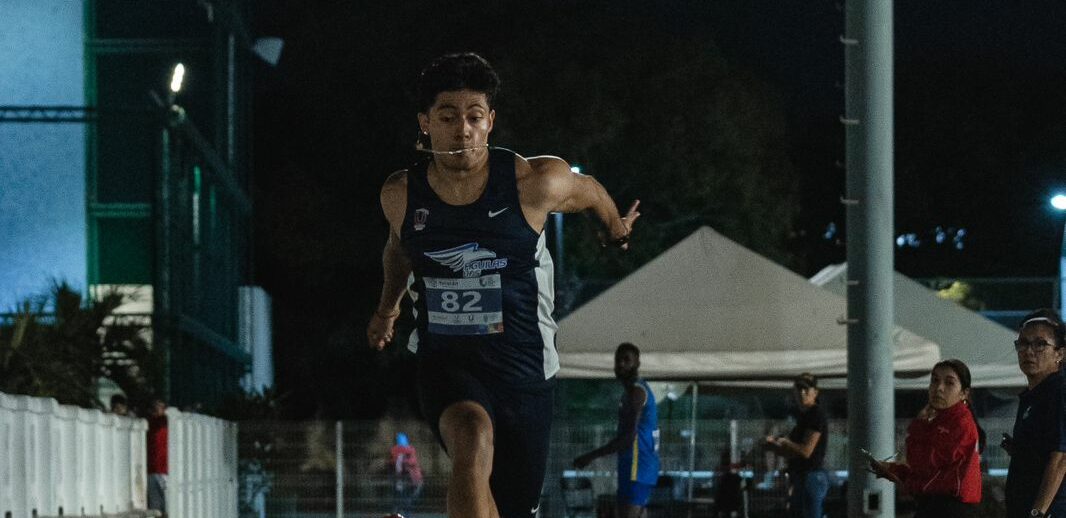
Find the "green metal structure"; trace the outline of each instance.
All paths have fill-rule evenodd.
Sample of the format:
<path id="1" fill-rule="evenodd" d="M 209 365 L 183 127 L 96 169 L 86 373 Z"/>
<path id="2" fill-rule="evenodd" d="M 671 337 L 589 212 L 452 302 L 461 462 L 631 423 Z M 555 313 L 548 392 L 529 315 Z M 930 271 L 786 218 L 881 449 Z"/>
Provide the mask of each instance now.
<path id="1" fill-rule="evenodd" d="M 131 2 L 123 0 L 86 0 L 86 97 L 96 116 L 87 133 L 88 284 L 152 285 L 154 342 L 167 356 L 166 378 L 160 382 L 162 394 L 172 405 L 213 407 L 239 388 L 239 380 L 249 366 L 250 357 L 238 344 L 238 287 L 248 283 L 251 267 L 251 213 L 247 143 L 250 71 L 249 41 L 241 23 L 246 5 L 239 1 L 203 1 Z M 188 70 L 184 87 L 175 94 L 168 90 L 171 71 L 179 61 Z"/>

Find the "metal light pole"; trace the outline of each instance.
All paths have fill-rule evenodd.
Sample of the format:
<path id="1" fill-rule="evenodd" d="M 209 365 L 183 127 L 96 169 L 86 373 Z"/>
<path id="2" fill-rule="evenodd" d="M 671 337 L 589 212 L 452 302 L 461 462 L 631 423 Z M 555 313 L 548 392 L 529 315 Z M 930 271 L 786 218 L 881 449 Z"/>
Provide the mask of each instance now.
<path id="1" fill-rule="evenodd" d="M 840 37 L 845 46 L 846 114 L 840 121 L 846 126 L 847 197 L 842 200 L 847 206 L 847 257 L 848 261 L 847 324 L 848 450 L 849 463 L 847 507 L 849 517 L 895 516 L 894 487 L 892 483 L 878 479 L 864 469 L 867 462 L 859 452 L 863 447 L 882 457 L 895 451 L 893 369 L 893 149 L 893 0 L 888 0 L 846 1 L 846 34 Z"/>
<path id="2" fill-rule="evenodd" d="M 1066 310 L 1066 221 L 1063 222 L 1063 233 L 1060 251 L 1059 272 L 1059 309 L 1060 313 Z M 1058 211 L 1066 213 L 1066 194 L 1057 194 L 1051 198 L 1051 205 Z"/>

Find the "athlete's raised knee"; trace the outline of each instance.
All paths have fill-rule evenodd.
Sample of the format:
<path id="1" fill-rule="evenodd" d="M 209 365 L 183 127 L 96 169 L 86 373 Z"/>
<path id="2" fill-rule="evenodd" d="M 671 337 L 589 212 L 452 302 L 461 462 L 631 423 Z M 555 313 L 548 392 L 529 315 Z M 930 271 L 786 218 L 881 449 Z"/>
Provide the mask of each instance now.
<path id="1" fill-rule="evenodd" d="M 442 413 L 439 424 L 442 436 L 450 454 L 455 460 L 464 459 L 473 459 L 485 460 L 490 459 L 494 442 L 492 422 L 487 412 L 480 404 L 470 401 L 463 401 L 451 405 Z"/>

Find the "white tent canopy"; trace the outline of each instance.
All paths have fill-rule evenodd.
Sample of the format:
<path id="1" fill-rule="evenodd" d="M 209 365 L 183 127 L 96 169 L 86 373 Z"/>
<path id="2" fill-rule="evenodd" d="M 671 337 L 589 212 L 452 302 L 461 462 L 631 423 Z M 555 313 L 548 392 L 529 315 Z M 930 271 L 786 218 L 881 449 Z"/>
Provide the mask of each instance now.
<path id="1" fill-rule="evenodd" d="M 836 321 L 846 313 L 846 299 L 814 285 L 806 279 L 728 239 L 704 226 L 561 321 L 557 341 L 561 362 L 560 378 L 605 378 L 613 376 L 613 353 L 619 342 L 633 342 L 641 348 L 641 375 L 651 378 L 718 381 L 739 380 L 784 380 L 806 371 L 820 376 L 843 377 L 846 372 L 846 327 Z M 895 372 L 926 372 L 940 357 L 938 345 L 901 327 L 894 327 L 893 368 Z"/>
<path id="2" fill-rule="evenodd" d="M 966 362 L 971 371 L 973 387 L 1026 387 L 1026 379 L 1018 368 L 1016 355 L 1011 345 L 1017 334 L 1007 328 L 953 302 L 939 298 L 935 292 L 899 273 L 895 273 L 894 283 L 895 301 L 894 307 L 896 323 L 936 342 L 940 347 L 942 357 L 959 359 Z M 811 278 L 811 282 L 841 296 L 845 296 L 847 264 L 843 263 L 827 267 Z M 897 386 L 915 388 L 927 387 L 927 378 L 897 382 Z"/>

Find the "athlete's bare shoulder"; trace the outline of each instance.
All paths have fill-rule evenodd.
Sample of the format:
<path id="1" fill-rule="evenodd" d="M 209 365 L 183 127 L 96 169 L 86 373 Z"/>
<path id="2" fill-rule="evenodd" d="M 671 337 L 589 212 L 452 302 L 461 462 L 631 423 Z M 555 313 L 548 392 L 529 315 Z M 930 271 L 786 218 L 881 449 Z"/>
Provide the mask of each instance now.
<path id="1" fill-rule="evenodd" d="M 386 218 L 392 226 L 398 226 L 402 221 L 406 210 L 407 194 L 407 169 L 396 171 L 389 175 L 382 187 L 380 195 L 380 201 L 382 209 Z"/>
<path id="2" fill-rule="evenodd" d="M 548 210 L 554 209 L 559 202 L 567 197 L 571 189 L 574 176 L 568 163 L 559 157 L 546 155 L 520 159 L 516 164 L 516 174 L 523 199 L 535 205 L 543 206 Z"/>
<path id="3" fill-rule="evenodd" d="M 647 403 L 647 395 L 644 389 L 640 386 L 634 383 L 625 389 L 626 397 L 623 404 L 626 409 L 638 411 Z"/>
<path id="4" fill-rule="evenodd" d="M 548 155 L 542 155 L 525 159 L 528 163 L 532 172 L 539 176 L 564 176 L 568 177 L 571 173 L 570 165 L 560 157 Z"/>

